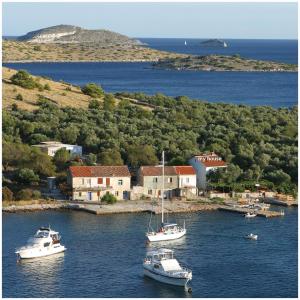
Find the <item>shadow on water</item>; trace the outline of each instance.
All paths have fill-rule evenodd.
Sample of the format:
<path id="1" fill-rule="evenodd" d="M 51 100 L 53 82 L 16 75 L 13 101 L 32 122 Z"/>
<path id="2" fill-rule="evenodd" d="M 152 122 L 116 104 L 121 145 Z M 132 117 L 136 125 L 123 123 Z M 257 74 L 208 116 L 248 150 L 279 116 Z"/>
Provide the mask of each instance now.
<path id="1" fill-rule="evenodd" d="M 145 289 L 150 289 L 148 290 L 156 291 L 156 295 L 154 297 L 164 298 L 185 297 L 189 298 L 192 297 L 192 293 L 189 293 L 184 287 L 171 285 L 158 282 L 153 279 L 144 276 L 144 285 Z"/>

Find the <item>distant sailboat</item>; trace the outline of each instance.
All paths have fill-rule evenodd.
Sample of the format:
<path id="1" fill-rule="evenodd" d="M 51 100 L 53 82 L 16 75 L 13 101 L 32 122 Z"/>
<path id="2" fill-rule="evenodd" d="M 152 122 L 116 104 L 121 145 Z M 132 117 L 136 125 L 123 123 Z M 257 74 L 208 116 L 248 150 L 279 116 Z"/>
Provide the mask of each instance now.
<path id="1" fill-rule="evenodd" d="M 184 43 L 186 47 L 187 43 L 187 42 L 185 41 Z"/>

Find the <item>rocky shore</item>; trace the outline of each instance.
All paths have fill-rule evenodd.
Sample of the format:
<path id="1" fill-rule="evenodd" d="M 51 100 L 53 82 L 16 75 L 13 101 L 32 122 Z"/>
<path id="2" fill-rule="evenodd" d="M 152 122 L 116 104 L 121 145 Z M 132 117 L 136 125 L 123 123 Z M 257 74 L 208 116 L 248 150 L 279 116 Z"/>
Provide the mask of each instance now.
<path id="1" fill-rule="evenodd" d="M 119 202 L 112 205 L 93 203 L 68 202 L 54 203 L 19 205 L 13 205 L 7 206 L 2 208 L 2 211 L 7 213 L 28 212 L 33 211 L 50 210 L 69 209 L 73 210 L 86 211 L 86 212 L 98 215 L 105 214 L 130 213 L 151 212 L 155 214 L 161 213 L 161 208 L 159 203 L 155 203 L 148 201 L 127 201 L 125 202 Z M 168 201 L 166 200 L 164 204 L 166 214 L 167 213 L 175 213 L 192 212 L 208 210 L 216 210 L 221 206 L 218 204 L 213 204 L 194 201 L 182 201 L 178 200 Z"/>
<path id="2" fill-rule="evenodd" d="M 179 57 L 167 59 L 161 59 L 153 64 L 154 68 L 174 70 L 178 70 L 211 71 L 222 71 L 257 72 L 297 72 L 298 68 L 297 64 L 290 64 L 270 61 L 266 61 L 243 58 L 238 55 L 233 55 L 229 56 L 225 55 L 217 55 L 195 56 L 192 55 L 187 57 Z"/>

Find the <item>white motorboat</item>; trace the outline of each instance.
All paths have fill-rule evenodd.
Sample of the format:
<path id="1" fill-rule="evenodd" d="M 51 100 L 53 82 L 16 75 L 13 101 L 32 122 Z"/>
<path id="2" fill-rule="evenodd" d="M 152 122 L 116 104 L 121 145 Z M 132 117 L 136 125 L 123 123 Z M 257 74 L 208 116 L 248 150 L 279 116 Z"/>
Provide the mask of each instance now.
<path id="1" fill-rule="evenodd" d="M 192 280 L 192 271 L 185 267 L 179 264 L 177 260 L 174 257 L 174 251 L 167 249 L 159 249 L 152 251 L 148 252 L 145 259 L 143 264 L 144 270 L 144 275 L 161 282 L 173 285 L 182 286 L 186 286 L 189 281 Z"/>
<path id="2" fill-rule="evenodd" d="M 245 218 L 253 218 L 257 216 L 257 214 L 253 212 L 249 212 L 245 214 Z"/>
<path id="3" fill-rule="evenodd" d="M 248 234 L 245 238 L 247 239 L 256 240 L 258 239 L 258 235 L 256 235 L 252 233 Z"/>
<path id="4" fill-rule="evenodd" d="M 163 150 L 162 157 L 162 185 L 161 202 L 162 208 L 161 227 L 157 230 L 159 231 L 150 230 L 150 223 L 149 225 L 148 232 L 146 233 L 146 237 L 147 237 L 149 242 L 155 242 L 172 240 L 177 239 L 183 237 L 186 233 L 185 224 L 185 222 L 183 227 L 182 227 L 175 223 L 164 223 L 164 162 L 165 164 L 164 157 L 164 152 Z"/>
<path id="5" fill-rule="evenodd" d="M 39 257 L 46 256 L 62 252 L 66 250 L 65 246 L 61 245 L 60 242 L 61 238 L 58 232 L 51 230 L 50 227 L 46 228 L 47 227 L 41 227 L 36 233 L 33 237 L 29 238 L 26 245 L 17 249 L 15 253 L 16 253 L 20 259 L 24 259 L 35 258 Z"/>

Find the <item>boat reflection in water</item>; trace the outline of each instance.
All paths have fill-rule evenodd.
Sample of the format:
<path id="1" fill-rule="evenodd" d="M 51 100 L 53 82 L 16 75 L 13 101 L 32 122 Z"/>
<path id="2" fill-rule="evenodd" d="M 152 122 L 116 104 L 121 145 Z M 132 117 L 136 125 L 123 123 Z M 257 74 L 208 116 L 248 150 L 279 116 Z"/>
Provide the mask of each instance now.
<path id="1" fill-rule="evenodd" d="M 55 290 L 59 289 L 58 282 L 61 277 L 63 270 L 65 253 L 61 252 L 53 255 L 44 257 L 21 260 L 18 261 L 18 272 L 24 276 L 28 282 L 28 286 L 30 286 L 32 295 L 35 295 L 39 293 L 43 294 L 48 293 L 49 297 L 54 296 Z"/>

